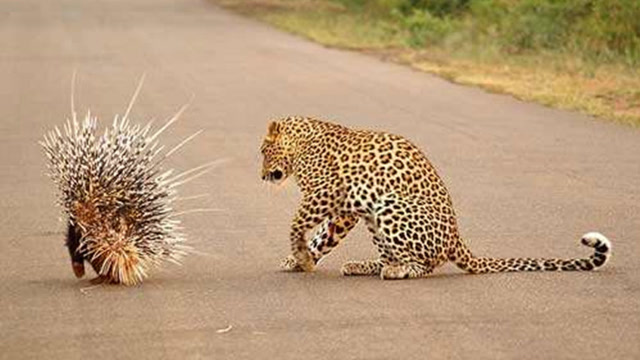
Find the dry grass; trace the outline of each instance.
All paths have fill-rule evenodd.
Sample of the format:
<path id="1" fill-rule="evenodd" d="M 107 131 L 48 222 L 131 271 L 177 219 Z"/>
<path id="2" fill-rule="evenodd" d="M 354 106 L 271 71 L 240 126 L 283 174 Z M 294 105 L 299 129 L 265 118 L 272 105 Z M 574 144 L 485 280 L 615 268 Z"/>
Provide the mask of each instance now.
<path id="1" fill-rule="evenodd" d="M 519 99 L 536 102 L 548 106 L 579 111 L 602 118 L 614 120 L 636 126 L 640 125 L 640 77 L 627 68 L 612 66 L 600 66 L 585 73 L 583 67 L 576 67 L 565 62 L 558 64 L 558 58 L 545 59 L 541 57 L 534 63 L 519 59 L 515 59 L 489 62 L 476 59 L 450 58 L 446 61 L 434 60 L 432 56 L 422 56 L 418 53 L 403 54 L 407 63 L 416 68 L 439 75 L 457 83 L 479 86 L 493 92 L 509 94 Z"/>
<path id="2" fill-rule="evenodd" d="M 509 94 L 517 98 L 559 108 L 579 111 L 594 116 L 640 127 L 640 70 L 620 65 L 597 65 L 586 63 L 566 55 L 533 53 L 506 56 L 490 48 L 486 49 L 472 48 L 454 51 L 446 46 L 430 47 L 426 49 L 416 49 L 406 45 L 405 36 L 383 18 L 350 12 L 338 3 L 321 0 L 211 0 L 227 8 L 259 19 L 277 27 L 327 46 L 362 51 L 389 60 L 402 63 L 427 72 L 436 74 L 457 83 L 478 86 L 493 92 Z"/>

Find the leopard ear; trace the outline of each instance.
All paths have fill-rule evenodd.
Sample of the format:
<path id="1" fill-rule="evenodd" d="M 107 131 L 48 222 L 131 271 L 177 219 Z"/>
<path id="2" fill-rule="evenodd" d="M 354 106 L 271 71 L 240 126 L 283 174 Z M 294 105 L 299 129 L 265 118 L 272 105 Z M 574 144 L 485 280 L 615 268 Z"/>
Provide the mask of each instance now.
<path id="1" fill-rule="evenodd" d="M 274 141 L 277 136 L 280 132 L 280 126 L 278 122 L 274 121 L 271 121 L 268 126 L 267 139 L 270 141 Z"/>

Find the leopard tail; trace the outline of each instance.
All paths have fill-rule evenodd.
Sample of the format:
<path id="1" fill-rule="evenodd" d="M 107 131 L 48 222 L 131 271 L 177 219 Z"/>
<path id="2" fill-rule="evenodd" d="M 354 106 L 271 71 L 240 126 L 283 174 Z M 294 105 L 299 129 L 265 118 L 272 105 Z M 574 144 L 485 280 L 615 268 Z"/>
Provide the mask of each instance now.
<path id="1" fill-rule="evenodd" d="M 456 239 L 454 245 L 448 253 L 449 260 L 453 262 L 461 269 L 474 274 L 480 273 L 503 272 L 528 271 L 592 271 L 605 265 L 611 255 L 611 242 L 603 235 L 596 232 L 584 234 L 581 240 L 582 244 L 589 247 L 594 248 L 594 253 L 587 258 L 560 259 L 552 258 L 500 258 L 478 257 L 473 256 L 470 250 L 464 242 L 460 238 Z"/>

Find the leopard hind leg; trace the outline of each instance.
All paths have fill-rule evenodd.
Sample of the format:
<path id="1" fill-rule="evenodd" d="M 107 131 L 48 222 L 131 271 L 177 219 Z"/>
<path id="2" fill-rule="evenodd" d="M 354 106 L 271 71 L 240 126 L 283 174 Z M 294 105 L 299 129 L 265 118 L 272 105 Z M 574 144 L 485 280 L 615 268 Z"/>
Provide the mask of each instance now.
<path id="1" fill-rule="evenodd" d="M 424 277 L 432 273 L 436 267 L 446 262 L 446 255 L 440 223 L 436 220 L 432 213 L 433 209 L 429 208 L 421 198 L 410 196 L 403 198 L 393 195 L 388 195 L 381 199 L 378 205 L 374 210 L 374 223 L 376 234 L 376 243 L 379 252 L 391 260 L 381 269 L 380 277 L 386 280 L 419 278 Z"/>
<path id="2" fill-rule="evenodd" d="M 385 266 L 383 260 L 379 259 L 374 260 L 354 261 L 350 261 L 343 264 L 341 269 L 341 273 L 345 276 L 376 276 L 380 274 L 383 267 Z"/>
<path id="3" fill-rule="evenodd" d="M 427 265 L 416 263 L 404 263 L 399 264 L 393 264 L 385 265 L 381 270 L 380 275 L 381 279 L 386 280 L 391 280 L 408 279 L 425 277 L 433 272 L 433 268 Z"/>

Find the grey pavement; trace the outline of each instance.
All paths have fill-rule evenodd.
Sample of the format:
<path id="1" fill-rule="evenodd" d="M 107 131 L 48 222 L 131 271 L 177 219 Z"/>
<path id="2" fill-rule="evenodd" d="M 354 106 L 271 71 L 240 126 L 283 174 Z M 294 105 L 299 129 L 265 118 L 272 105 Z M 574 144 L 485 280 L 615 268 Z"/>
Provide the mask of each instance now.
<path id="1" fill-rule="evenodd" d="M 0 219 L 3 236 L 0 246 L 0 358 L 134 359 L 184 358 L 237 359 L 640 359 L 640 136 L 638 130 L 457 85 L 423 73 L 355 53 L 328 49 L 225 11 L 205 0 L 3 0 L 0 4 Z M 313 115 L 356 127 L 386 130 L 407 136 L 424 149 L 447 183 L 459 215 L 462 233 L 476 255 L 558 257 L 586 256 L 591 252 L 578 243 L 583 232 L 601 230 L 613 242 L 613 257 L 607 267 L 598 272 L 467 275 L 448 265 L 428 279 L 387 283 L 376 278 L 343 278 L 338 271 L 342 261 L 372 257 L 375 251 L 364 229 L 359 228 L 311 274 L 280 273 L 277 263 L 288 254 L 288 225 L 299 195 L 292 182 L 275 189 L 259 181 L 259 146 L 269 118 L 289 114 Z M 206 131 L 167 163 L 182 170 L 220 157 L 230 159 L 224 166 L 182 188 L 184 194 L 210 193 L 210 197 L 183 206 L 222 208 L 222 212 L 185 215 L 184 224 L 197 253 L 185 259 L 184 266 L 166 266 L 139 287 L 104 286 L 82 292 L 88 281 L 74 279 L 63 243 L 64 223 L 55 202 L 55 188 L 44 174 L 46 161 L 37 142 L 45 132 L 69 115 L 70 78 L 75 68 L 78 73 L 76 99 L 81 114 L 89 108 L 105 123 L 123 111 L 141 73 L 148 78 L 132 114 L 135 121 L 162 120 L 195 95 L 191 107 L 162 140 L 171 145 L 200 128 Z"/>

